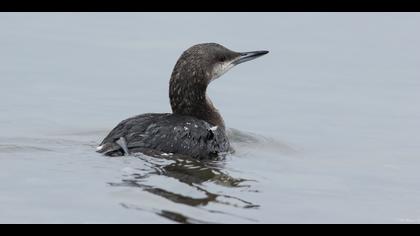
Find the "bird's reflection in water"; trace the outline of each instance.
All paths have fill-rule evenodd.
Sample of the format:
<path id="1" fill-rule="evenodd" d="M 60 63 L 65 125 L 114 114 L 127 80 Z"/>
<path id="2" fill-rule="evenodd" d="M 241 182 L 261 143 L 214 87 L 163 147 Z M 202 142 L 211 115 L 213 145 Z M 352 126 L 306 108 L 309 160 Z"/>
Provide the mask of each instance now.
<path id="1" fill-rule="evenodd" d="M 145 167 L 137 169 L 132 173 L 125 175 L 121 183 L 110 183 L 111 186 L 116 186 L 135 187 L 164 198 L 174 203 L 186 205 L 203 209 L 211 203 L 220 204 L 227 206 L 246 209 L 254 209 L 260 207 L 248 201 L 227 194 L 215 193 L 205 189 L 204 183 L 213 183 L 219 186 L 231 188 L 239 188 L 248 189 L 251 185 L 247 185 L 251 180 L 232 177 L 223 170 L 224 160 L 215 160 L 209 161 L 197 160 L 184 156 L 148 152 L 147 155 L 135 155 L 145 163 Z M 156 175 L 162 175 L 166 177 L 172 178 L 204 194 L 204 197 L 197 198 L 173 192 L 164 188 L 167 186 L 153 186 L 147 183 L 148 178 Z M 190 218 L 178 213 L 167 210 L 152 210 L 157 214 L 163 217 L 179 223 L 205 223 L 204 221 Z M 144 210 L 132 205 L 126 204 L 122 204 L 123 207 L 131 209 Z M 231 215 L 228 213 L 205 209 L 207 212 Z"/>

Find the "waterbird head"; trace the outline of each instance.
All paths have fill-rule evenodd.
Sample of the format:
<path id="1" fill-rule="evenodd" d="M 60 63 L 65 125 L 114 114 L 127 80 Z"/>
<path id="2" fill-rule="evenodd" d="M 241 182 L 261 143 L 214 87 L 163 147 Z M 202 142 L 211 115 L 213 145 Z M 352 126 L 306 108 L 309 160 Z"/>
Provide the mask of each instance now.
<path id="1" fill-rule="evenodd" d="M 218 78 L 235 66 L 244 62 L 252 60 L 268 53 L 267 51 L 236 52 L 216 43 L 205 43 L 201 44 L 198 44 L 191 47 L 184 52 L 178 60 L 171 77 L 175 80 L 176 79 L 189 80 L 188 83 L 193 83 L 206 85 Z"/>

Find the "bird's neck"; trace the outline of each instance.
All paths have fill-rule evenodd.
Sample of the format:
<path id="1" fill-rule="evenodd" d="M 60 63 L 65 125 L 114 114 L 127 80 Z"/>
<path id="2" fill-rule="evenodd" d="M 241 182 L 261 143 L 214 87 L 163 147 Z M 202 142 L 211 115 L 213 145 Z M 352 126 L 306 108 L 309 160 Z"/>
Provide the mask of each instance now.
<path id="1" fill-rule="evenodd" d="M 211 102 L 206 93 L 207 89 L 207 84 L 202 84 L 198 83 L 192 84 L 185 83 L 185 79 L 173 77 L 170 82 L 169 94 L 172 111 L 174 114 L 190 116 L 203 120 L 211 124 L 219 127 L 224 129 L 225 127 L 223 119 L 221 115 Z"/>

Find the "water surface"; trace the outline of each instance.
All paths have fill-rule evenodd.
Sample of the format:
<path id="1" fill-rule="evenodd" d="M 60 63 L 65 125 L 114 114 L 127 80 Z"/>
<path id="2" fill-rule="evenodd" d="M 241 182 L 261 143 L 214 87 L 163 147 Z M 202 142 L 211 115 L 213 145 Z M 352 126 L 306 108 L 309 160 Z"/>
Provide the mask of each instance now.
<path id="1" fill-rule="evenodd" d="M 420 14 L 415 13 L 82 13 L 0 13 L 0 189 L 0 223 L 420 223 L 420 134 L 420 70 L 420 35 L 419 30 Z M 188 47 L 201 42 L 218 42 L 236 51 L 270 50 L 270 54 L 233 69 L 211 85 L 209 95 L 224 117 L 237 153 L 217 162 L 200 162 L 168 156 L 160 158 L 140 155 L 118 158 L 108 158 L 95 153 L 95 147 L 118 122 L 133 115 L 149 112 L 169 112 L 168 85 L 169 76 L 177 58 Z"/>

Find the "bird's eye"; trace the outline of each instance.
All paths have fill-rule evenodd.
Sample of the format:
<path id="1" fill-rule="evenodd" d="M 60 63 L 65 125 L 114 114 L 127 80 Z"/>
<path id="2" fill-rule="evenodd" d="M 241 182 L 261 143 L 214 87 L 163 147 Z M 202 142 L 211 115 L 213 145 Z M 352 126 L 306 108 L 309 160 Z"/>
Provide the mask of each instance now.
<path id="1" fill-rule="evenodd" d="M 222 56 L 220 59 L 221 62 L 225 62 L 226 61 L 226 57 Z"/>

